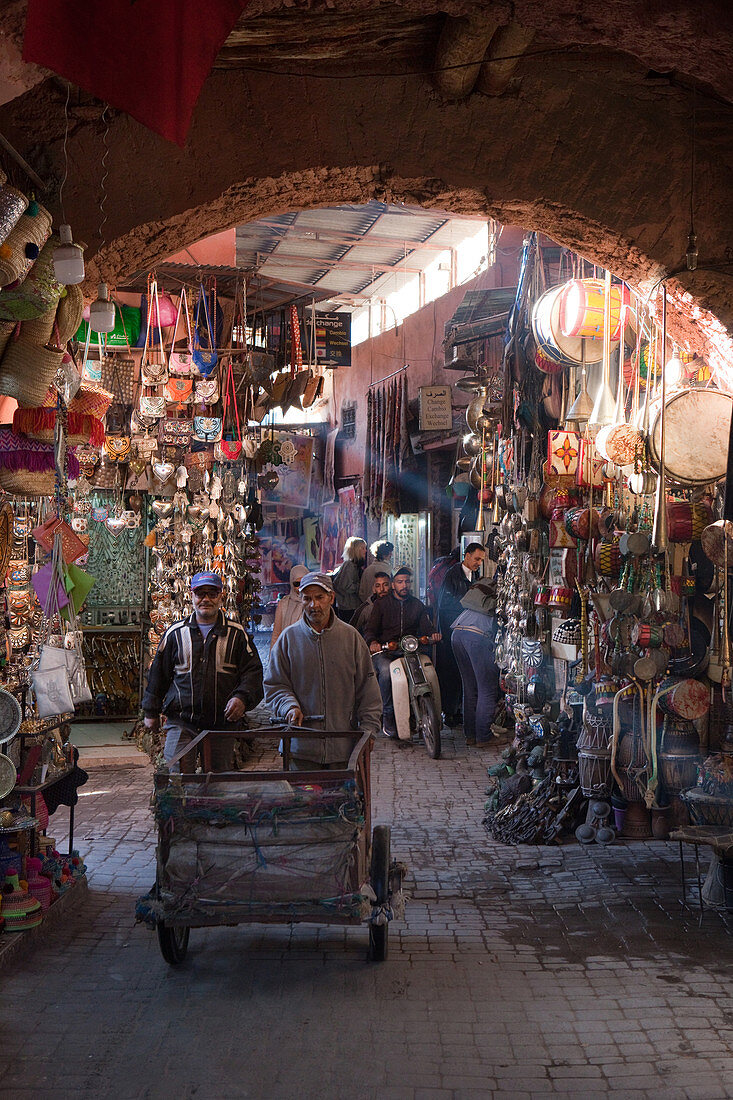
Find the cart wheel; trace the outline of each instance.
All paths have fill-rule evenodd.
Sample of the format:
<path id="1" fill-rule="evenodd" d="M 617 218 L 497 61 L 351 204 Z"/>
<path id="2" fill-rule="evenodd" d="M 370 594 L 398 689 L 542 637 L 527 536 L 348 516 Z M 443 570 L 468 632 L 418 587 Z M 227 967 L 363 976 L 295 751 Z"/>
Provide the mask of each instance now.
<path id="1" fill-rule="evenodd" d="M 173 966 L 181 964 L 186 956 L 189 942 L 190 928 L 177 926 L 172 928 L 160 920 L 157 925 L 158 940 L 161 952 L 166 962 Z"/>
<path id="2" fill-rule="evenodd" d="M 432 699 L 426 696 L 422 696 L 417 700 L 419 729 L 429 755 L 433 759 L 439 759 L 441 754 L 441 739 L 440 726 Z"/>
<path id="3" fill-rule="evenodd" d="M 386 826 L 378 826 L 373 830 L 370 874 L 371 884 L 376 896 L 377 904 L 385 904 L 389 897 L 390 835 L 390 829 Z M 389 925 L 386 923 L 382 925 L 369 924 L 369 947 L 368 958 L 372 961 L 383 961 L 387 958 Z"/>

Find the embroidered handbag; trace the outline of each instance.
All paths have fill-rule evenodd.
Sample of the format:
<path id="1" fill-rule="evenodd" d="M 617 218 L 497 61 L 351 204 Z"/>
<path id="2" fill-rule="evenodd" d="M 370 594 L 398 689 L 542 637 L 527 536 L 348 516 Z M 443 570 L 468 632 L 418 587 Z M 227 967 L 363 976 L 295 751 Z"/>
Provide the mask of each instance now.
<path id="1" fill-rule="evenodd" d="M 196 403 L 200 403 L 206 405 L 211 405 L 217 403 L 220 397 L 218 378 L 214 377 L 212 378 L 200 379 L 195 382 L 195 386 L 194 399 Z"/>
<path id="2" fill-rule="evenodd" d="M 192 373 L 193 364 L 190 352 L 182 352 L 172 351 L 169 356 L 169 371 L 170 375 L 180 377 L 189 377 Z"/>
<path id="3" fill-rule="evenodd" d="M 131 439 L 129 435 L 123 436 L 114 436 L 106 435 L 104 442 L 104 450 L 108 461 L 120 463 L 129 461 L 131 443 Z"/>
<path id="4" fill-rule="evenodd" d="M 146 331 L 141 364 L 141 382 L 143 386 L 165 384 L 168 379 L 168 371 L 167 360 L 160 329 L 158 329 L 158 348 L 153 348 L 152 343 L 153 339 L 152 318 L 159 318 L 159 305 L 157 283 L 154 278 L 150 283 L 149 296 L 148 300 L 151 306 L 148 311 Z"/>
<path id="5" fill-rule="evenodd" d="M 228 360 L 227 365 L 222 420 L 222 438 L 216 445 L 216 457 L 223 461 L 235 461 L 240 458 L 242 451 L 242 435 L 231 360 Z M 234 423 L 230 431 L 231 438 L 227 439 L 224 435 L 227 417 L 231 407 L 234 414 Z"/>
<path id="6" fill-rule="evenodd" d="M 160 421 L 159 439 L 160 445 L 175 446 L 189 446 L 193 432 L 193 419 L 188 419 L 165 418 Z"/>
<path id="7" fill-rule="evenodd" d="M 169 377 L 166 387 L 167 404 L 182 407 L 189 404 L 193 401 L 193 388 L 194 384 L 192 379 L 179 377 Z"/>
<path id="8" fill-rule="evenodd" d="M 165 415 L 166 409 L 166 399 L 165 392 L 156 388 L 153 392 L 145 392 L 141 393 L 139 401 L 139 411 L 145 417 L 159 419 Z"/>
<path id="9" fill-rule="evenodd" d="M 216 365 L 218 358 L 211 321 L 207 296 L 202 283 L 200 284 L 194 321 L 194 329 L 192 347 L 192 358 L 194 363 L 204 377 L 208 377 Z"/>
<path id="10" fill-rule="evenodd" d="M 158 421 L 156 417 L 145 416 L 137 410 L 133 409 L 130 421 L 130 427 L 132 434 L 149 432 L 151 430 L 157 428 Z"/>
<path id="11" fill-rule="evenodd" d="M 222 430 L 222 418 L 216 417 L 209 417 L 197 416 L 193 418 L 193 437 L 197 440 L 209 443 L 215 443 L 221 438 Z"/>

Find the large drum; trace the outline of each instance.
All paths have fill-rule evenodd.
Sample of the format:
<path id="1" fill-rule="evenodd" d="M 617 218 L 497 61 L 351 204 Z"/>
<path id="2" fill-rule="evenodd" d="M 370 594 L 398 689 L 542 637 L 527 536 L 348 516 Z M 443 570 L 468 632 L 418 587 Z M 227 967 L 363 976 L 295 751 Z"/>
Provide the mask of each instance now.
<path id="1" fill-rule="evenodd" d="M 562 333 L 565 337 L 577 337 L 599 340 L 603 340 L 604 320 L 605 289 L 603 280 L 589 278 L 571 280 L 564 285 L 559 303 L 559 320 Z M 616 284 L 611 287 L 611 341 L 619 341 L 630 311 L 630 294 L 627 287 Z"/>
<path id="2" fill-rule="evenodd" d="M 659 699 L 659 707 L 666 714 L 692 722 L 705 716 L 710 708 L 710 695 L 709 688 L 703 682 L 688 678 L 678 681 L 673 688 Z M 660 686 L 665 687 L 673 681 L 667 681 Z"/>
<path id="3" fill-rule="evenodd" d="M 731 414 L 733 396 L 715 389 L 684 389 L 669 398 L 666 406 L 665 429 L 665 468 L 668 479 L 682 485 L 699 485 L 717 481 L 726 475 Z M 658 398 L 650 408 L 650 456 L 655 467 L 659 470 L 661 439 L 661 402 Z"/>
<path id="4" fill-rule="evenodd" d="M 579 781 L 583 795 L 589 798 L 594 797 L 606 797 L 610 794 L 611 782 L 611 748 L 594 748 L 578 751 Z"/>
<path id="5" fill-rule="evenodd" d="M 532 329 L 539 354 L 551 362 L 562 365 L 582 362 L 583 343 L 585 342 L 585 363 L 601 362 L 602 357 L 602 340 L 588 339 L 584 341 L 580 338 L 564 336 L 559 325 L 560 297 L 564 287 L 556 286 L 545 292 L 535 303 L 532 313 Z"/>

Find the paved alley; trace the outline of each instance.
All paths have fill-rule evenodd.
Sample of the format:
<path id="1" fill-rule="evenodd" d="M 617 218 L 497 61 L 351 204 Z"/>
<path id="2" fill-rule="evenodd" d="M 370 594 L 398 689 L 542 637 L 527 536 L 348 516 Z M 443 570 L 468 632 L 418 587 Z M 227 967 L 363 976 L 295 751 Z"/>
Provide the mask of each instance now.
<path id="1" fill-rule="evenodd" d="M 89 901 L 3 974 L 1 1065 L 2 1094 L 16 1098 L 56 1097 L 143 1098 L 373 1098 L 399 1100 L 600 1095 L 711 1100 L 733 1096 L 733 942 L 716 913 L 707 913 L 700 928 L 694 912 L 680 910 L 677 845 L 659 842 L 560 848 L 503 847 L 490 842 L 481 824 L 487 754 L 467 748 L 460 734 L 447 741 L 444 759 L 433 763 L 423 751 L 379 742 L 374 757 L 376 820 L 393 826 L 393 853 L 409 865 L 407 919 L 391 927 L 389 960 L 382 965 L 365 963 L 366 928 L 250 926 L 192 931 L 188 959 L 178 970 L 163 962 L 154 933 L 134 922 L 134 901 L 153 881 L 155 836 L 148 808 L 151 770 L 140 767 L 94 768 L 77 807 L 77 841 L 89 867 Z"/>

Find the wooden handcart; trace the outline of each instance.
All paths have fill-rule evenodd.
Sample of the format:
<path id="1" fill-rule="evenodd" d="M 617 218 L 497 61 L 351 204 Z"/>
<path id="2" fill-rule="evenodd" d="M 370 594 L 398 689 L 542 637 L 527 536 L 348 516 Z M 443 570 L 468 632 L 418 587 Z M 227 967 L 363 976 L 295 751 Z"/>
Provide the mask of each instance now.
<path id="1" fill-rule="evenodd" d="M 186 746 L 186 755 L 200 743 L 204 771 L 194 774 L 178 774 L 163 770 L 155 774 L 153 809 L 158 825 L 156 884 L 148 899 L 148 922 L 155 921 L 161 951 L 168 964 L 178 965 L 186 956 L 191 928 L 246 923 L 283 923 L 352 924 L 369 923 L 368 959 L 382 962 L 387 956 L 389 922 L 394 913 L 393 902 L 401 897 L 402 867 L 391 860 L 389 826 L 371 827 L 370 734 L 363 735 L 354 747 L 345 770 L 288 771 L 290 739 L 354 736 L 353 731 L 332 733 L 303 727 L 282 726 L 263 729 L 203 731 Z M 283 769 L 211 773 L 211 739 L 234 736 L 282 740 Z"/>

